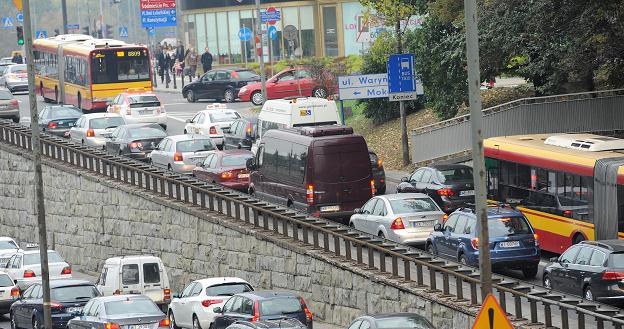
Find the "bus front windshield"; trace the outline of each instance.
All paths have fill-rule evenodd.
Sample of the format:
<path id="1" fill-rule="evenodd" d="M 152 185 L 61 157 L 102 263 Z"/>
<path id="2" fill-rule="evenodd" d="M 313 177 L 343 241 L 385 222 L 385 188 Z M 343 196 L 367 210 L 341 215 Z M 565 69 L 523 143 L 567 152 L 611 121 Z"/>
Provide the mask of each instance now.
<path id="1" fill-rule="evenodd" d="M 106 50 L 100 50 L 92 54 L 92 63 L 91 67 L 92 73 L 92 84 L 98 84 L 125 82 L 146 81 L 150 81 L 149 60 L 146 49 L 108 49 Z"/>

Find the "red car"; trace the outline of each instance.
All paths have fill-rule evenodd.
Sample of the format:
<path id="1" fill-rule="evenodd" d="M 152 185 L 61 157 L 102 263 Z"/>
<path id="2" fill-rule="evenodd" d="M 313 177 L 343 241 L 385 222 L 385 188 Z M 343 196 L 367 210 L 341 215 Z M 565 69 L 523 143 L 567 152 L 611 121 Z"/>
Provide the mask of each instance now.
<path id="1" fill-rule="evenodd" d="M 299 96 L 304 97 L 314 97 L 325 98 L 330 94 L 336 93 L 336 83 L 334 78 L 328 73 L 322 73 L 323 79 L 314 79 L 309 69 L 301 67 L 283 70 L 267 80 L 266 86 L 268 99 L 279 99 L 289 97 L 295 97 Z M 238 94 L 239 99 L 244 102 L 250 101 L 255 105 L 261 105 L 264 101 L 261 91 L 261 83 L 257 82 L 246 85 L 241 88 Z"/>
<path id="2" fill-rule="evenodd" d="M 249 182 L 249 173 L 246 167 L 247 160 L 253 158 L 253 153 L 247 150 L 236 149 L 234 150 L 228 150 L 212 153 L 207 156 L 203 163 L 199 164 L 193 171 L 193 175 L 199 179 L 212 183 L 216 183 L 228 188 L 241 191 L 248 192 Z"/>

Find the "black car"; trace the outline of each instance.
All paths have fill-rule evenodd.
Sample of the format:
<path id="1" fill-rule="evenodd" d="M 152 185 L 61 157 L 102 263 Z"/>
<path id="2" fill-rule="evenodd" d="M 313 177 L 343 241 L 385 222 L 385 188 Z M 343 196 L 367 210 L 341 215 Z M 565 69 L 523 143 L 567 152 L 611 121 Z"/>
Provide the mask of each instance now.
<path id="1" fill-rule="evenodd" d="M 264 291 L 257 291 L 237 294 L 228 299 L 226 303 L 221 307 L 214 308 L 213 311 L 216 315 L 211 329 L 224 329 L 238 321 L 247 321 L 254 322 L 260 320 L 277 320 L 289 318 L 295 318 L 305 325 L 308 329 L 312 329 L 312 314 L 307 307 L 303 298 L 294 293 L 286 292 Z"/>
<path id="2" fill-rule="evenodd" d="M 422 167 L 415 170 L 410 177 L 403 177 L 400 184 L 397 187 L 397 193 L 409 193 L 418 192 L 427 194 L 447 213 L 452 212 L 458 208 L 473 204 L 475 199 L 474 194 L 473 172 L 471 167 L 464 165 L 456 165 L 437 165 L 429 167 Z"/>
<path id="3" fill-rule="evenodd" d="M 223 100 L 226 102 L 233 102 L 237 97 L 239 89 L 251 82 L 255 82 L 260 81 L 260 76 L 250 69 L 240 68 L 221 68 L 208 71 L 198 79 L 185 86 L 182 90 L 183 96 L 190 102 L 194 102 L 200 99 L 208 99 Z"/>
<path id="4" fill-rule="evenodd" d="M 89 300 L 100 295 L 93 283 L 85 280 L 65 279 L 50 281 L 52 324 L 53 329 L 62 329 L 67 327 L 67 322 L 82 312 L 82 309 Z M 10 311 L 11 328 L 36 329 L 42 328 L 43 322 L 43 290 L 41 282 L 36 282 L 23 292 L 19 299 L 12 304 Z"/>
<path id="5" fill-rule="evenodd" d="M 242 118 L 234 121 L 229 128 L 223 129 L 224 137 L 224 149 L 243 149 L 250 150 L 257 137 L 257 128 L 258 118 Z"/>
<path id="6" fill-rule="evenodd" d="M 593 300 L 624 307 L 624 240 L 602 240 L 600 241 L 584 241 L 570 247 L 560 256 L 556 258 L 552 258 L 550 263 L 544 268 L 543 279 L 544 286 L 566 293 L 583 296 L 586 300 Z"/>
<path id="7" fill-rule="evenodd" d="M 75 123 L 83 114 L 81 110 L 71 105 L 51 105 L 43 108 L 39 114 L 39 123 L 40 129 L 44 132 L 63 137 L 69 137 L 69 130 L 73 127 Z"/>
<path id="8" fill-rule="evenodd" d="M 427 320 L 422 316 L 414 313 L 393 313 L 389 314 L 378 314 L 361 316 L 352 321 L 352 322 L 347 329 L 358 329 L 362 328 L 375 329 L 398 328 L 406 329 L 410 328 L 417 329 L 435 329 L 435 327 Z"/>
<path id="9" fill-rule="evenodd" d="M 159 124 L 130 124 L 117 127 L 107 138 L 105 149 L 107 153 L 114 155 L 124 155 L 134 159 L 146 161 L 149 153 L 156 148 L 160 142 L 166 135 L 165 131 Z"/>
<path id="10" fill-rule="evenodd" d="M 132 328 L 139 329 L 169 329 L 170 325 L 169 319 L 149 297 L 142 295 L 135 294 L 131 295 L 116 295 L 94 298 L 87 303 L 82 311 L 67 324 L 67 329 L 83 329 L 87 328 L 108 329 L 128 329 Z"/>
<path id="11" fill-rule="evenodd" d="M 227 327 L 227 329 L 306 329 L 307 327 L 297 319 L 287 318 L 289 319 L 269 320 L 261 320 L 253 322 L 247 321 L 238 321 Z"/>
<path id="12" fill-rule="evenodd" d="M 385 194 L 386 190 L 385 171 L 383 165 L 383 161 L 379 158 L 375 152 L 369 149 L 369 157 L 371 165 L 373 176 L 375 182 L 376 194 L 381 195 Z"/>

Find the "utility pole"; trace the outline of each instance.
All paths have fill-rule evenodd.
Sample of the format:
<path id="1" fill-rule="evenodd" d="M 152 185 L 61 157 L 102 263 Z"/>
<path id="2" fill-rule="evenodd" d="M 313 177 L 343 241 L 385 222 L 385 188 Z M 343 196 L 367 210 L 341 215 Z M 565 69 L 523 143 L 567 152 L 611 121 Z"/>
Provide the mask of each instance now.
<path id="1" fill-rule="evenodd" d="M 481 291 L 483 300 L 492 292 L 492 279 L 487 211 L 484 156 L 482 122 L 482 104 L 480 96 L 480 72 L 476 0 L 464 0 L 465 12 L 466 40 L 468 75 L 469 98 L 470 110 L 470 119 L 472 134 L 472 154 L 476 207 L 478 239 Z"/>
<path id="2" fill-rule="evenodd" d="M 261 84 L 261 91 L 264 102 L 267 98 L 266 89 L 266 79 L 264 66 L 263 41 L 262 26 L 261 13 L 260 4 L 260 0 L 255 0 L 256 10 L 257 14 L 256 35 L 259 36 L 260 46 L 261 51 L 259 57 L 260 70 Z"/>
<path id="3" fill-rule="evenodd" d="M 66 34 L 68 33 L 67 24 L 68 26 L 67 17 L 67 9 L 66 0 L 61 0 L 62 13 L 63 27 L 63 33 Z"/>
<path id="4" fill-rule="evenodd" d="M 107 38 L 105 25 L 104 22 L 104 21 L 103 0 L 99 0 L 99 7 L 100 15 L 99 20 L 100 24 L 100 29 L 102 37 L 103 38 Z"/>
<path id="5" fill-rule="evenodd" d="M 404 101 L 399 101 L 400 117 L 401 134 L 402 152 L 402 162 L 403 166 L 407 166 L 410 162 L 409 155 L 409 147 L 407 133 L 406 113 Z M 397 38 L 397 53 L 402 54 L 403 52 L 401 25 L 401 20 L 396 22 L 395 31 Z"/>
<path id="6" fill-rule="evenodd" d="M 38 231 L 43 289 L 43 309 L 44 329 L 52 329 L 50 302 L 50 288 L 47 245 L 47 232 L 45 214 L 43 185 L 42 178 L 40 133 L 38 122 L 39 117 L 38 112 L 35 91 L 35 79 L 34 75 L 35 69 L 34 62 L 32 32 L 31 23 L 30 0 L 23 0 L 24 30 L 28 84 L 29 88 L 29 98 L 31 123 L 32 145 L 34 165 L 34 182 L 36 211 L 38 223 Z"/>

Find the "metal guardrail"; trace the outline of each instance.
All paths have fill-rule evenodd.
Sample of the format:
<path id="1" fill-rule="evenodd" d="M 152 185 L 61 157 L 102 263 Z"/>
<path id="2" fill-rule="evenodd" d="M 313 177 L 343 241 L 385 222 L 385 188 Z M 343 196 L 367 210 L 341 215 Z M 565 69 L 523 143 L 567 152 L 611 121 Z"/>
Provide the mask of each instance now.
<path id="1" fill-rule="evenodd" d="M 41 134 L 42 155 L 54 160 L 113 179 L 161 196 L 197 207 L 226 215 L 236 220 L 323 252 L 374 271 L 385 273 L 407 285 L 425 289 L 429 293 L 437 293 L 447 297 L 454 297 L 453 303 L 464 303 L 477 306 L 484 298 L 478 299 L 479 273 L 476 269 L 438 258 L 421 251 L 413 249 L 357 231 L 348 227 L 305 215 L 261 201 L 253 197 L 221 188 L 192 178 L 167 172 L 133 160 L 106 154 L 99 150 L 91 149 L 57 137 Z M 503 309 L 511 313 L 507 302 L 508 298 L 513 300 L 512 320 L 524 321 L 529 325 L 541 324 L 547 327 L 559 324 L 563 328 L 611 328 L 624 329 L 624 314 L 618 309 L 572 297 L 502 276 L 494 276 L 493 288 Z M 31 132 L 28 128 L 6 121 L 0 121 L 0 142 L 28 150 L 32 150 Z M 529 318 L 523 318 L 528 303 Z"/>

